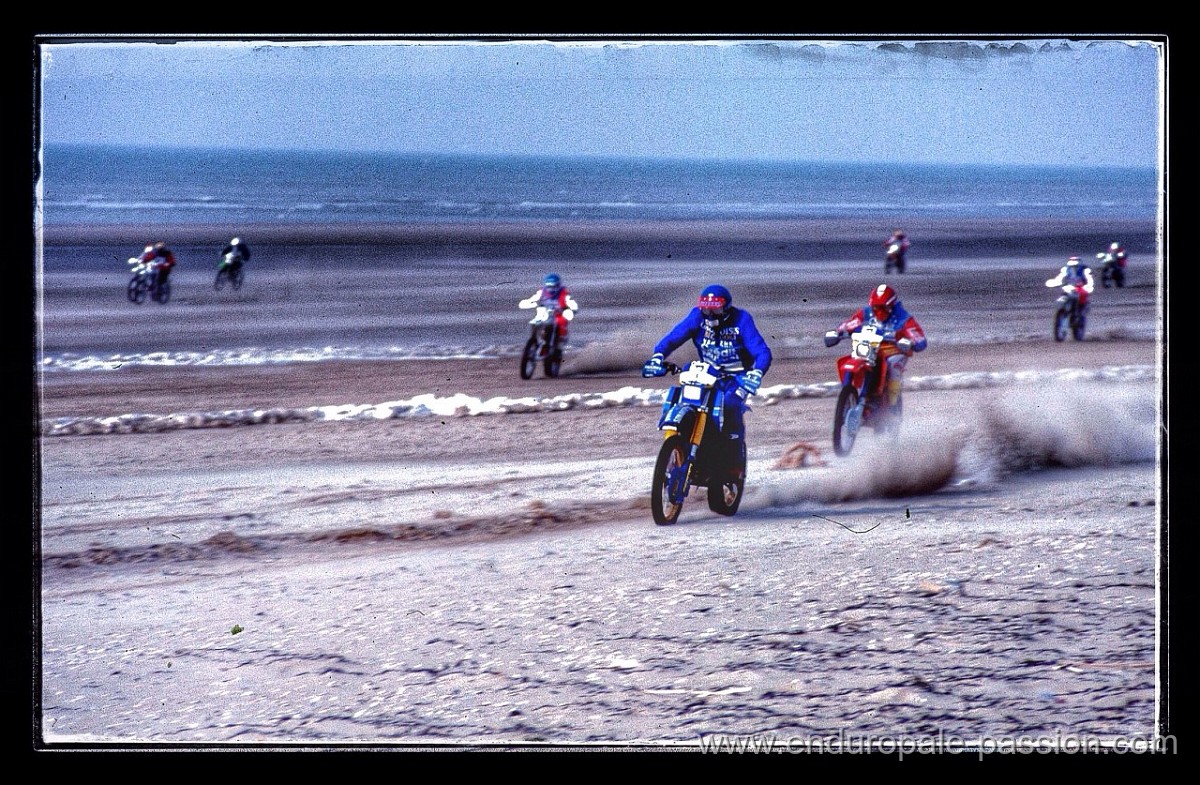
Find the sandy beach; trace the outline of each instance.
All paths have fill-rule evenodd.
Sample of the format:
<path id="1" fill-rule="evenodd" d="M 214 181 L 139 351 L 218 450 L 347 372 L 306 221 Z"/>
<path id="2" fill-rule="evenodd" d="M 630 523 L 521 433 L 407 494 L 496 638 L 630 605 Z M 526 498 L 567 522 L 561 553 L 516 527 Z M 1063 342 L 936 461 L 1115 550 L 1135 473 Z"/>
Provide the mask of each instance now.
<path id="1" fill-rule="evenodd" d="M 44 352 L 194 351 L 245 345 L 341 345 L 383 334 L 416 346 L 431 331 L 447 346 L 491 347 L 478 358 L 355 360 L 212 366 L 135 364 L 108 371 L 47 371 L 39 375 L 40 707 L 35 729 L 46 745 L 122 746 L 138 744 L 491 748 L 532 747 L 691 749 L 716 736 L 804 740 L 844 733 L 889 736 L 1152 738 L 1159 729 L 1165 634 L 1159 568 L 1166 511 L 1158 463 L 1159 293 L 1154 226 L 1037 222 L 914 225 L 910 273 L 890 280 L 929 334 L 930 348 L 911 360 L 901 447 L 868 437 L 844 460 L 829 447 L 834 398 L 795 391 L 833 381 L 836 356 L 818 337 L 863 304 L 883 273 L 877 226 L 796 222 L 785 226 L 649 226 L 468 232 L 365 229 L 361 234 L 245 232 L 258 256 L 242 292 L 212 292 L 211 231 L 172 229 L 181 260 L 171 304 L 134 306 L 123 299 L 123 259 L 145 239 L 130 231 L 46 233 L 41 334 Z M 637 372 L 653 344 L 717 275 L 755 317 L 777 356 L 747 421 L 750 456 L 746 502 L 734 518 L 716 516 L 694 495 L 675 527 L 655 527 L 648 511 L 651 471 L 660 440 L 656 405 L 577 405 L 472 415 L 464 408 L 402 417 L 191 425 L 48 436 L 50 424 L 140 414 L 157 424 L 173 415 L 379 405 L 421 397 L 546 401 L 668 386 Z M 553 264 L 582 302 L 562 376 L 523 381 L 507 349 L 523 340 L 524 318 L 514 306 Z M 1096 290 L 1087 340 L 1056 343 L 1050 334 L 1053 293 L 1042 285 L 1068 255 L 1092 255 L 1120 231 L 1132 258 L 1128 287 Z M 783 468 L 777 462 L 798 442 L 817 449 L 811 465 Z"/>

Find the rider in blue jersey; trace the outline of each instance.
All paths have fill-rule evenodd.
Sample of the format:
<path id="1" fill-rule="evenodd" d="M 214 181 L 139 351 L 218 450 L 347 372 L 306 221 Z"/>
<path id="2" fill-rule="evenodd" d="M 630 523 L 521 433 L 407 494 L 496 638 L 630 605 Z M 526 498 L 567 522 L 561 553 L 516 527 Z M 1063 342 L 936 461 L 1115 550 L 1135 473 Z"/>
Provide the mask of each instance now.
<path id="1" fill-rule="evenodd" d="M 723 380 L 725 388 L 723 420 L 725 436 L 731 440 L 740 440 L 743 466 L 745 453 L 745 435 L 744 414 L 747 398 L 757 392 L 772 361 L 772 354 L 749 312 L 732 306 L 732 294 L 724 286 L 710 285 L 702 291 L 696 307 L 655 345 L 653 355 L 643 366 L 642 375 L 646 377 L 662 376 L 665 372 L 664 361 L 671 353 L 690 340 L 696 347 L 700 360 L 737 375 Z"/>

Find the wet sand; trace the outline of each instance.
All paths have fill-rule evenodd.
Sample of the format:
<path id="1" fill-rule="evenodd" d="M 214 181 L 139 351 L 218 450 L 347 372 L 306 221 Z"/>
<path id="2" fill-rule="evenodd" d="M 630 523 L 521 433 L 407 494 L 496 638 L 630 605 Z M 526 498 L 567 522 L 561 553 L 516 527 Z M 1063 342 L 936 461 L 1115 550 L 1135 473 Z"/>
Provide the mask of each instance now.
<path id="1" fill-rule="evenodd" d="M 1156 571 L 1162 508 L 1157 466 L 1142 459 L 1159 393 L 1154 382 L 931 389 L 906 394 L 906 453 L 898 457 L 867 440 L 850 460 L 834 460 L 828 443 L 833 400 L 811 397 L 756 407 L 748 416 L 751 469 L 744 509 L 731 519 L 713 515 L 694 497 L 675 527 L 654 527 L 648 509 L 650 471 L 659 441 L 655 407 L 244 426 L 41 439 L 41 735 L 47 742 L 309 745 L 694 745 L 706 734 L 775 734 L 781 741 L 847 732 L 894 736 L 1153 735 L 1157 716 Z M 127 368 L 108 373 L 46 373 L 41 378 L 40 418 L 376 403 L 421 395 L 544 396 L 666 385 L 636 373 L 648 344 L 690 281 L 638 300 L 624 271 L 654 268 L 643 253 L 608 245 L 589 256 L 581 258 L 568 280 L 588 292 L 577 328 L 578 342 L 559 379 L 519 380 L 514 359 L 323 362 L 247 368 Z M 1049 339 L 1050 294 L 1035 287 L 1077 238 L 1108 240 L 1105 227 L 987 227 L 990 244 L 1014 231 L 1003 255 L 962 263 L 958 248 L 984 246 L 982 228 L 928 242 L 899 286 L 930 334 L 930 348 L 910 363 L 910 377 L 1156 365 L 1163 353 L 1152 338 L 1158 292 L 1145 257 L 1127 289 L 1097 293 L 1089 341 L 1056 343 Z M 836 354 L 813 339 L 859 304 L 882 270 L 872 242 L 832 268 L 745 257 L 731 278 L 779 349 L 763 386 L 831 381 Z M 46 331 L 58 350 L 80 349 L 95 277 L 57 272 L 47 279 Z M 168 321 L 114 301 L 99 308 L 104 323 L 155 319 L 184 348 L 215 309 L 196 270 Z M 308 329 L 337 341 L 364 327 L 348 318 L 354 297 L 329 284 L 310 302 L 281 305 L 313 315 Z M 1035 454 L 1021 471 L 1002 461 L 986 472 L 971 461 L 1014 440 Z M 796 442 L 812 443 L 828 465 L 777 469 L 775 462 Z M 679 264 L 711 272 L 722 253 L 703 232 Z M 115 252 L 123 238 L 76 237 L 47 253 Z M 330 251 L 297 235 L 286 253 L 263 243 L 266 264 Z M 511 252 L 523 261 L 511 290 L 544 266 L 537 242 Z M 228 332 L 251 331 L 257 309 L 225 309 Z M 487 316 L 510 344 L 508 292 Z M 966 314 L 983 343 L 964 343 L 955 336 Z M 1086 421 L 1066 430 L 1059 424 L 1082 408 Z M 394 305 L 401 297 L 391 288 L 375 296 Z M 858 245 L 852 231 L 831 244 Z M 1081 443 L 1047 445 L 1082 432 Z M 762 250 L 777 237 L 747 240 Z"/>

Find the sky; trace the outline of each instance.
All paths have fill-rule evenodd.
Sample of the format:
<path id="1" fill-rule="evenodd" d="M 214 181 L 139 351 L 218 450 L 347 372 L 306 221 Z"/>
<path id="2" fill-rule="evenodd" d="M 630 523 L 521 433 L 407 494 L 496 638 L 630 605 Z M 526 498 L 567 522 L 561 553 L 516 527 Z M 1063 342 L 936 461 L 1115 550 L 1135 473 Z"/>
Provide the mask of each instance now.
<path id="1" fill-rule="evenodd" d="M 40 142 L 445 153 L 638 156 L 742 160 L 793 160 L 893 164 L 988 164 L 1157 166 L 1164 158 L 1166 42 L 1149 38 L 859 39 L 740 38 L 710 40 L 589 38 L 571 41 L 527 38 L 490 42 L 456 38 L 391 39 L 261 38 L 122 40 L 116 36 L 86 40 L 39 38 Z"/>

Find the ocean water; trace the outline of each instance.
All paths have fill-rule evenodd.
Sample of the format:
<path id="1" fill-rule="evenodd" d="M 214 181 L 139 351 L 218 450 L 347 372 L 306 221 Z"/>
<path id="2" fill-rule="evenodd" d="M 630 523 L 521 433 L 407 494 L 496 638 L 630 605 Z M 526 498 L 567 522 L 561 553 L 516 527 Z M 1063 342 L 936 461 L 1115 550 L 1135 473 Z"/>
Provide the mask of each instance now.
<path id="1" fill-rule="evenodd" d="M 1151 169 L 837 164 L 790 162 L 640 160 L 636 159 L 443 156 L 328 152 L 280 152 L 47 145 L 42 152 L 41 204 L 43 225 L 225 224 L 229 225 L 562 219 L 877 218 L 886 222 L 898 214 L 935 218 L 1155 218 L 1157 206 L 1157 174 Z"/>
<path id="2" fill-rule="evenodd" d="M 1154 222 L 1158 189 L 1154 170 L 935 166 L 878 166 L 788 163 L 390 155 L 336 153 L 145 149 L 49 145 L 42 151 L 41 217 L 44 227 L 231 226 L 519 221 L 843 218 L 879 220 L 881 242 L 898 214 L 936 219 L 1093 218 Z M 254 256 L 242 291 L 213 291 L 216 248 L 172 243 L 179 259 L 169 305 L 126 301 L 127 259 L 142 248 L 47 247 L 43 261 L 38 367 L 45 371 L 106 371 L 134 365 L 252 365 L 346 359 L 473 358 L 515 356 L 525 339 L 527 315 L 514 305 L 533 291 L 549 265 L 564 276 L 583 306 L 568 349 L 578 359 L 606 343 L 635 344 L 663 328 L 699 284 L 721 277 L 779 334 L 778 349 L 795 353 L 817 345 L 825 327 L 790 304 L 798 292 L 830 303 L 848 293 L 833 283 L 843 263 L 807 258 L 800 267 L 790 258 L 732 267 L 720 260 L 496 260 L 475 257 L 433 258 L 362 249 L 276 247 L 247 236 Z M 942 293 L 941 277 L 957 275 L 954 260 L 921 259 L 919 238 L 913 238 L 916 263 L 905 293 L 929 312 L 926 327 L 942 341 L 989 340 L 992 334 L 958 329 L 969 305 Z M 1012 250 L 1002 270 L 970 270 L 966 283 L 995 293 L 1011 285 L 1041 287 L 1049 263 Z M 1127 310 L 1107 329 L 1121 335 L 1154 333 L 1153 309 Z M 1038 336 L 1045 331 L 1040 309 L 1004 325 L 1003 335 Z M 858 302 L 858 290 L 819 318 L 828 322 Z M 1101 250 L 1071 247 L 1063 255 Z"/>

